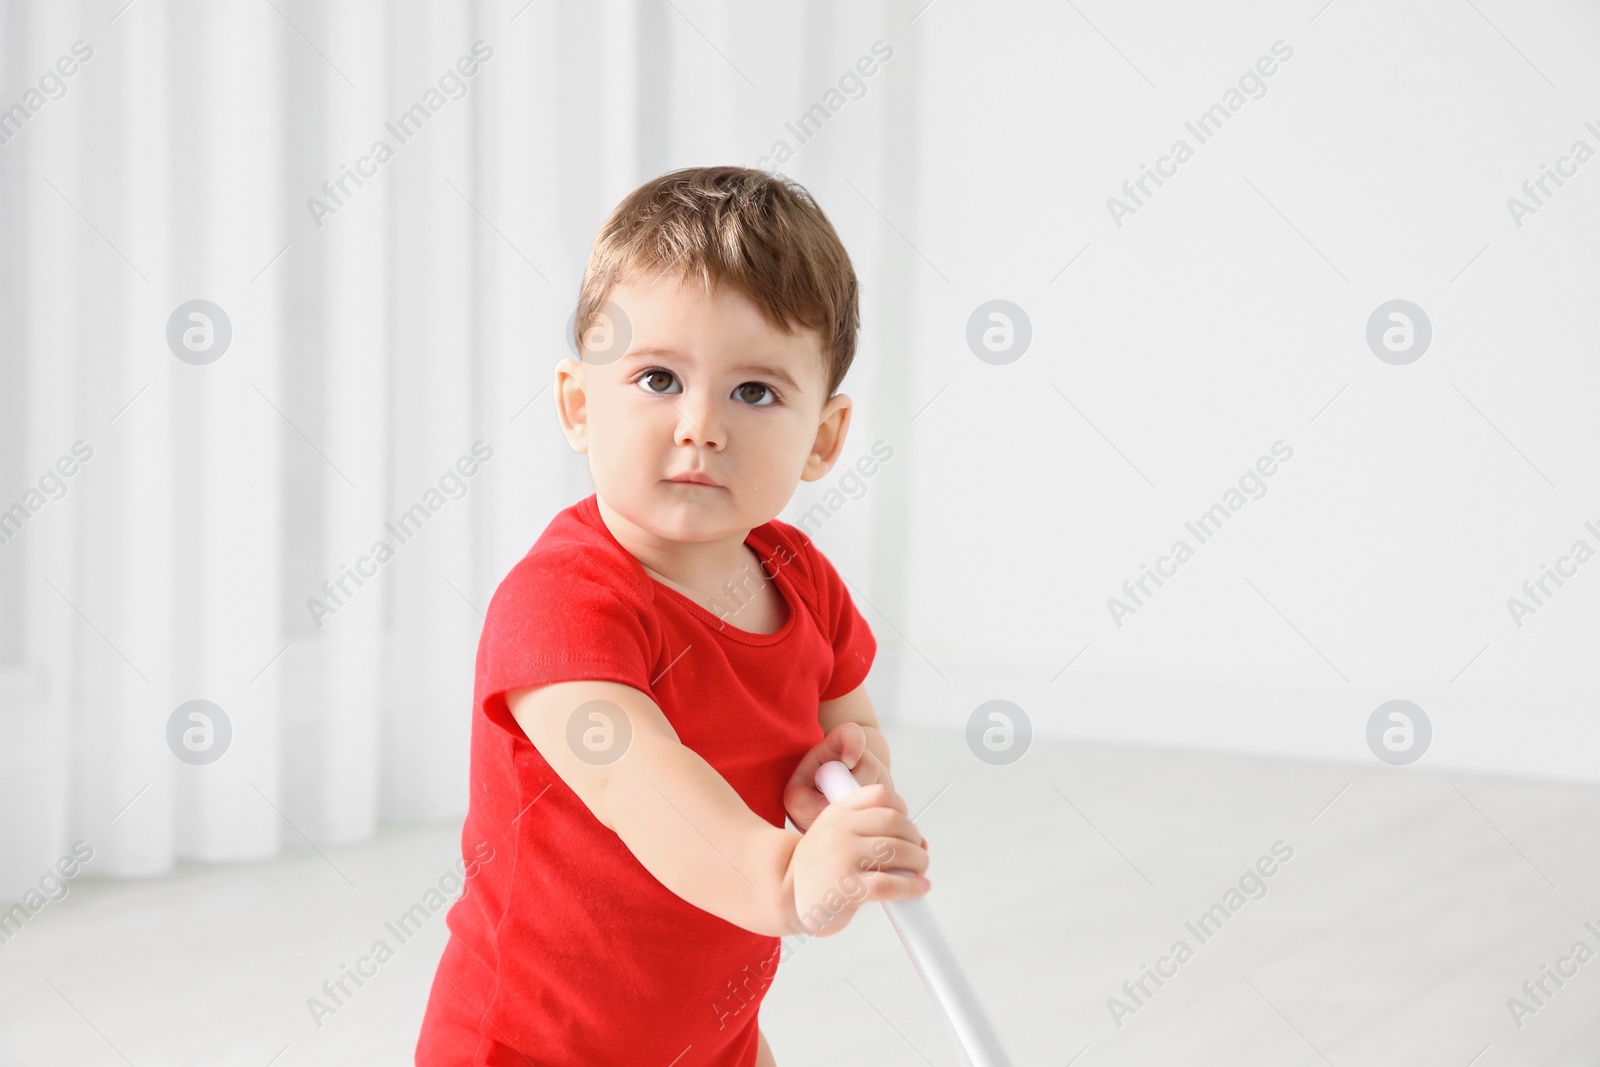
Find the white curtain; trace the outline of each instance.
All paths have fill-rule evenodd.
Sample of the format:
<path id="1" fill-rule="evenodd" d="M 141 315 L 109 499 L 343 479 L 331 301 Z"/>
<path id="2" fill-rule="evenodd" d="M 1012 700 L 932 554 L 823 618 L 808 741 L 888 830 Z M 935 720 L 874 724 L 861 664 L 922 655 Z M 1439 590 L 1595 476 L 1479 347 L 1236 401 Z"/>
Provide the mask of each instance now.
<path id="1" fill-rule="evenodd" d="M 474 652 L 489 594 L 555 511 L 591 491 L 585 467 L 558 435 L 549 389 L 593 232 L 616 201 L 643 180 L 681 165 L 756 162 L 779 119 L 773 93 L 835 76 L 833 57 L 807 58 L 828 31 L 825 13 L 798 11 L 760 21 L 782 55 L 762 61 L 737 47 L 757 37 L 740 7 L 677 10 L 660 4 L 194 2 L 8 3 L 0 5 L 0 106 L 18 105 L 0 153 L 0 507 L 0 723 L 0 899 L 15 899 L 80 838 L 95 849 L 84 876 L 154 876 L 183 856 L 213 861 L 266 859 L 289 842 L 351 842 L 370 835 L 380 820 L 432 820 L 464 814 Z M 198 299 L 219 309 L 177 319 L 199 350 L 181 359 L 167 338 L 175 310 Z M 170 720 L 189 701 L 209 701 L 222 715 L 181 719 L 175 747 Z"/>

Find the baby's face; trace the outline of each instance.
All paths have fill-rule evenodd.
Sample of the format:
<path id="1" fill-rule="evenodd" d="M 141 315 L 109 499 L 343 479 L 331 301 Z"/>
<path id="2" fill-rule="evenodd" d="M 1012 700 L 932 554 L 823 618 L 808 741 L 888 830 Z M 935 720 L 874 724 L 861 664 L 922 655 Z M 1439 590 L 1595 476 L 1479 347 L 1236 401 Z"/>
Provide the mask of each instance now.
<path id="1" fill-rule="evenodd" d="M 626 317 L 627 350 L 619 357 L 586 351 L 583 364 L 562 363 L 573 384 L 557 385 L 568 396 L 566 433 L 574 448 L 587 453 L 598 496 L 630 522 L 666 540 L 696 542 L 726 537 L 768 522 L 788 504 L 799 479 L 816 480 L 833 465 L 849 421 L 849 397 L 825 398 L 824 357 L 816 334 L 806 329 L 790 336 L 769 325 L 748 297 L 725 287 L 708 297 L 698 285 L 667 277 L 649 281 L 636 278 L 614 288 L 608 298 Z M 693 472 L 715 484 L 688 484 L 671 480 Z"/>

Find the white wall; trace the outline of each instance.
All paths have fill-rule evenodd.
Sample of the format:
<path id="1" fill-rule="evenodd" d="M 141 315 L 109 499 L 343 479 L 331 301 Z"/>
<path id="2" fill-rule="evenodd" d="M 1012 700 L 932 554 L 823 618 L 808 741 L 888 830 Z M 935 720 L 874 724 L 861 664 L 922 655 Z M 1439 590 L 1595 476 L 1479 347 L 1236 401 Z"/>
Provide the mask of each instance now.
<path id="1" fill-rule="evenodd" d="M 851 107 L 884 107 L 895 92 L 912 99 L 916 132 L 905 185 L 881 185 L 852 171 L 881 161 L 875 128 L 843 125 L 827 170 L 801 168 L 857 247 L 870 242 L 883 273 L 869 290 L 861 367 L 850 384 L 869 410 L 859 445 L 881 436 L 895 456 L 817 536 L 880 612 L 869 615 L 886 647 L 879 689 L 897 719 L 960 726 L 984 699 L 1013 699 L 1044 733 L 1374 762 L 1364 737 L 1368 714 L 1391 697 L 1422 705 L 1436 729 L 1424 766 L 1595 779 L 1600 738 L 1600 562 L 1590 562 L 1518 627 L 1506 602 L 1581 539 L 1600 552 L 1600 483 L 1594 319 L 1600 210 L 1600 160 L 1589 161 L 1518 227 L 1506 201 L 1581 140 L 1600 152 L 1596 9 L 1586 5 L 1216 6 L 935 5 L 889 35 L 897 47 L 883 95 Z M 1033 343 L 1017 362 L 997 367 L 976 359 L 963 340 L 969 312 L 994 297 L 1020 304 L 1032 322 Z M 1396 297 L 1421 305 L 1433 324 L 1431 347 L 1411 365 L 1382 363 L 1365 343 L 1367 317 Z M 1208 544 L 1184 530 L 1279 440 L 1294 453 Z M 1208 142 L 1184 129 L 1279 40 L 1294 51 Z M 1119 627 L 1106 602 L 1184 536 L 1196 553 Z M 1194 155 L 1119 228 L 1106 203 L 1182 137 Z"/>

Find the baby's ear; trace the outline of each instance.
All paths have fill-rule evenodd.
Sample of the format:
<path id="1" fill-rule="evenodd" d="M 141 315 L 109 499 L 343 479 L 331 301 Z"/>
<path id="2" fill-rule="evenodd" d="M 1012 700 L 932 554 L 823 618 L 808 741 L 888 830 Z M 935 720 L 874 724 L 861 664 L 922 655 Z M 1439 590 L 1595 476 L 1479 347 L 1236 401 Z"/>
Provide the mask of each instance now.
<path id="1" fill-rule="evenodd" d="M 571 449 L 578 454 L 587 453 L 587 428 L 586 367 L 568 356 L 558 363 L 555 370 L 554 395 L 558 418 L 564 435 Z"/>
<path id="2" fill-rule="evenodd" d="M 824 403 L 820 415 L 818 428 L 811 451 L 806 460 L 801 476 L 805 481 L 815 481 L 825 476 L 832 468 L 842 452 L 852 413 L 852 400 L 847 394 L 837 394 Z"/>

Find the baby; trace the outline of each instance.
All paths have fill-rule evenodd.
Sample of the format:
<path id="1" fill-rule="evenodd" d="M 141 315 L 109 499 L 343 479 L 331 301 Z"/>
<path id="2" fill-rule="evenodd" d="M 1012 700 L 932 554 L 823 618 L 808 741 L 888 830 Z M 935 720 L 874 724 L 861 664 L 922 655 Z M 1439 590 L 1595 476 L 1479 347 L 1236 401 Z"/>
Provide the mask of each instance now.
<path id="1" fill-rule="evenodd" d="M 888 749 L 864 685 L 877 644 L 834 567 L 799 529 L 776 519 L 800 481 L 824 478 L 843 451 L 852 402 L 837 391 L 853 359 L 859 321 L 857 277 L 833 227 L 801 186 L 755 169 L 710 166 L 670 172 L 630 193 L 601 227 L 586 268 L 573 329 L 580 357 L 556 367 L 556 410 L 570 447 L 586 455 L 596 492 L 561 511 L 499 585 L 489 607 L 477 654 L 468 813 L 461 844 L 476 871 L 446 919 L 451 934 L 436 973 L 415 1057 L 418 1066 L 747 1067 L 774 1064 L 756 1017 L 786 934 L 821 937 L 840 931 L 864 902 L 916 898 L 929 890 L 927 848 L 890 779 Z M 830 807 L 813 782 L 817 767 L 838 758 L 865 787 Z"/>

